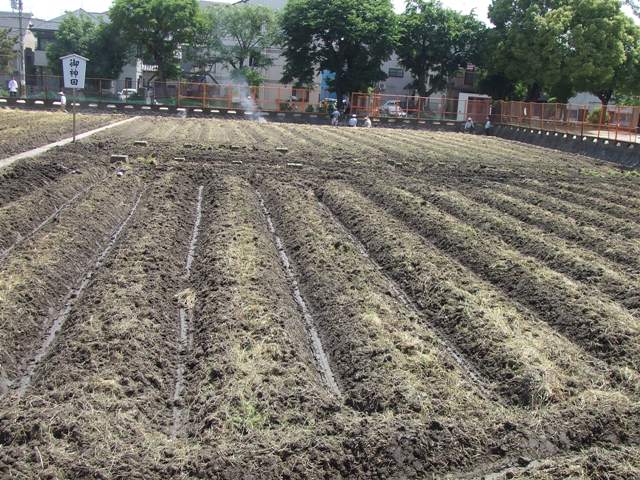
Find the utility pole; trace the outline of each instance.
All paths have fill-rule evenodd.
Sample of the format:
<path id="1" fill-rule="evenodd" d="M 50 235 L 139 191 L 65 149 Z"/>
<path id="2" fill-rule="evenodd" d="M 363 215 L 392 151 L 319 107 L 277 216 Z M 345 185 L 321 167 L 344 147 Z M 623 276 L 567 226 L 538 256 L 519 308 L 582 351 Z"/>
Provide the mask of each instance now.
<path id="1" fill-rule="evenodd" d="M 23 16 L 23 0 L 12 0 L 12 8 L 18 10 L 19 30 L 19 46 L 18 67 L 20 79 L 20 94 L 26 93 L 22 90 L 26 87 L 26 74 L 25 69 L 24 46 L 24 39 Z"/>

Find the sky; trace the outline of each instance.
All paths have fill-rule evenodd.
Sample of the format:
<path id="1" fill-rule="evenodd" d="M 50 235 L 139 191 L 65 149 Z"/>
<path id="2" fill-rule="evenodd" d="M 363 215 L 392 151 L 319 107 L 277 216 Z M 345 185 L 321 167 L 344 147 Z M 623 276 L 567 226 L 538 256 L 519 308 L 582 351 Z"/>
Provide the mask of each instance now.
<path id="1" fill-rule="evenodd" d="M 82 7 L 85 11 L 100 12 L 107 11 L 113 0 L 23 0 L 24 10 L 33 13 L 37 18 L 50 19 L 59 16 L 67 10 L 75 10 Z M 490 0 L 469 1 L 463 0 L 443 0 L 443 4 L 447 6 L 466 13 L 475 8 L 478 17 L 486 21 L 486 14 Z M 11 6 L 11 0 L 0 0 L 0 10 L 9 11 Z M 404 4 L 404 0 L 392 0 L 397 11 L 402 11 Z M 236 0 L 217 0 L 224 2 L 231 3 Z"/>
<path id="2" fill-rule="evenodd" d="M 75 10 L 82 7 L 85 11 L 98 12 L 102 12 L 107 11 L 113 0 L 23 0 L 24 7 L 25 11 L 33 13 L 36 17 L 44 19 L 50 19 L 58 16 L 69 10 Z M 467 13 L 474 10 L 478 18 L 488 23 L 487 15 L 488 7 L 492 0 L 478 0 L 474 1 L 462 0 L 441 0 L 444 5 L 462 12 Z M 404 9 L 405 0 L 392 0 L 395 7 L 396 11 L 400 12 Z M 9 11 L 11 6 L 11 0 L 0 0 L 0 10 Z M 231 3 L 237 0 L 216 0 L 222 2 Z M 640 19 L 633 17 L 636 22 L 640 24 Z M 629 8 L 625 8 L 625 11 L 630 12 Z"/>

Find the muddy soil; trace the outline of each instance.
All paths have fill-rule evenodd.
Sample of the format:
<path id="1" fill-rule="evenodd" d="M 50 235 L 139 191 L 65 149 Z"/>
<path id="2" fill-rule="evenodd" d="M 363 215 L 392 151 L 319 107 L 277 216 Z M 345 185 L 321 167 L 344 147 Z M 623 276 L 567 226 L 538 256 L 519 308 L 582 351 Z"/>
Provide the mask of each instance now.
<path id="1" fill-rule="evenodd" d="M 0 478 L 143 478 L 147 479 L 248 478 L 334 479 L 481 478 L 636 478 L 640 425 L 637 346 L 637 269 L 629 249 L 634 229 L 611 219 L 634 218 L 620 198 L 638 190 L 640 179 L 597 161 L 506 141 L 438 132 L 363 130 L 222 120 L 146 118 L 0 170 L 0 267 L 2 322 L 0 333 Z M 540 195 L 563 199 L 562 211 L 546 210 L 527 197 L 510 197 L 500 189 L 535 185 Z M 111 153 L 129 154 L 127 165 L 109 163 Z M 596 211 L 610 214 L 605 223 L 589 224 Z M 584 196 L 609 202 L 590 209 Z M 609 224 L 619 235 L 605 235 Z"/>

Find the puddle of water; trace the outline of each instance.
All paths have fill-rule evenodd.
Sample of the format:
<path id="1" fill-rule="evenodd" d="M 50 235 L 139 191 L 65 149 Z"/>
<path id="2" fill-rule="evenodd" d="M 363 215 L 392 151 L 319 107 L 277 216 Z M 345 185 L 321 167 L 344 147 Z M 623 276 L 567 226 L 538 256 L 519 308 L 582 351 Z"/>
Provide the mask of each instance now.
<path id="1" fill-rule="evenodd" d="M 320 375 L 323 381 L 332 393 L 339 397 L 342 396 L 330 366 L 328 358 L 324 350 L 313 319 L 305 302 L 300 290 L 282 241 L 278 235 L 272 221 L 271 216 L 259 191 L 255 191 L 257 195 L 266 218 L 269 230 L 274 237 L 279 257 L 283 266 L 291 286 L 294 299 L 302 313 L 305 325 L 305 329 L 311 341 L 311 349 Z"/>

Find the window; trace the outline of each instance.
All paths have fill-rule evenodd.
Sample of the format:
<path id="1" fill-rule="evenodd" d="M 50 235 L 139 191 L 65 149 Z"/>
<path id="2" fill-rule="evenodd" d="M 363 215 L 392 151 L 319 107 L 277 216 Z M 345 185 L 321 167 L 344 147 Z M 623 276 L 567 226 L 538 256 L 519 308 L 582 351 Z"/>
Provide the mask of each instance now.
<path id="1" fill-rule="evenodd" d="M 132 85 L 132 78 L 128 77 L 126 77 L 125 80 L 125 88 L 129 89 L 133 88 Z"/>
<path id="2" fill-rule="evenodd" d="M 48 45 L 52 44 L 52 39 L 45 38 L 38 36 L 37 39 L 37 43 L 36 50 L 38 50 L 42 51 L 46 50 Z"/>
<path id="3" fill-rule="evenodd" d="M 389 77 L 402 78 L 404 77 L 404 70 L 401 68 L 389 68 L 388 75 Z"/>

